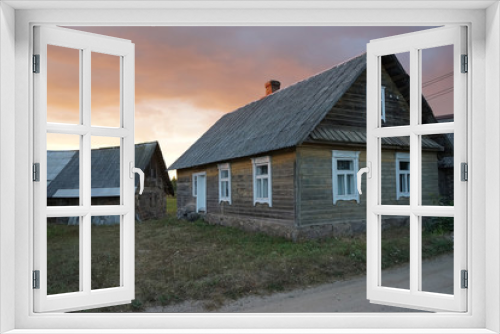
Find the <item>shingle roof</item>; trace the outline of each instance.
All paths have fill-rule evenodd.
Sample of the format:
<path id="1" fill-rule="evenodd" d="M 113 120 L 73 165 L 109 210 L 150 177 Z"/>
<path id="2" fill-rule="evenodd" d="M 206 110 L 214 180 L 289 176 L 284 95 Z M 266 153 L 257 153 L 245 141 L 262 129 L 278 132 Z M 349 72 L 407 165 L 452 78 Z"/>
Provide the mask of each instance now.
<path id="1" fill-rule="evenodd" d="M 366 55 L 362 54 L 332 68 L 274 93 L 225 115 L 217 122 L 172 165 L 170 169 L 181 169 L 209 163 L 227 160 L 295 146 L 304 141 L 307 137 L 366 68 Z"/>
<path id="2" fill-rule="evenodd" d="M 93 149 L 91 152 L 91 177 L 92 197 L 100 197 L 117 196 L 119 193 L 120 181 L 120 152 L 119 147 L 107 147 L 109 148 Z M 47 169 L 47 175 L 57 175 L 47 187 L 47 197 L 51 198 L 55 197 L 59 198 L 78 197 L 79 181 L 79 155 L 74 151 L 65 151 L 69 156 L 69 152 L 73 152 L 72 158 L 62 167 L 55 161 L 49 161 Z M 135 166 L 145 170 L 156 151 L 161 153 L 158 142 L 135 144 Z M 161 167 L 165 171 L 164 180 L 166 177 L 166 191 L 173 194 L 173 188 L 167 173 L 166 172 L 166 166 Z M 48 151 L 48 158 L 63 156 L 56 151 Z M 139 185 L 137 176 L 135 182 L 136 187 Z M 62 161 L 61 157 L 58 161 Z"/>

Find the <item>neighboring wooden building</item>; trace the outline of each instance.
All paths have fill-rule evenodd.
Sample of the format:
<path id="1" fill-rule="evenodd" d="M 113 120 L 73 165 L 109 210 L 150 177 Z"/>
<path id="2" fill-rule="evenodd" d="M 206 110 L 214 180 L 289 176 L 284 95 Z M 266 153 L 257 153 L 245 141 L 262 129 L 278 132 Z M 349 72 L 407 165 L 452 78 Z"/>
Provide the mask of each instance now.
<path id="1" fill-rule="evenodd" d="M 145 181 L 143 194 L 138 196 L 138 176 L 135 181 L 136 187 L 135 206 L 136 217 L 138 221 L 163 218 L 166 214 L 166 194 L 174 195 L 172 184 L 167 172 L 167 168 L 158 142 L 135 144 L 135 166 L 143 170 L 145 174 Z M 47 151 L 47 206 L 62 206 L 79 205 L 79 191 L 80 187 L 79 172 L 79 151 Z M 119 147 L 108 147 L 91 150 L 91 205 L 120 205 L 120 151 Z M 119 222 L 119 216 L 92 217 L 92 224 L 114 224 Z M 73 218 L 58 219 L 58 222 L 74 224 L 78 221 Z"/>
<path id="2" fill-rule="evenodd" d="M 224 116 L 178 159 L 170 168 L 177 170 L 178 183 L 177 188 L 178 212 L 179 217 L 196 216 L 193 212 L 198 212 L 210 223 L 235 226 L 248 230 L 260 231 L 293 239 L 337 235 L 350 235 L 365 232 L 366 214 L 366 198 L 357 193 L 356 172 L 366 165 L 366 55 L 361 55 L 321 73 L 281 90 L 276 90 L 277 82 L 273 80 L 266 85 L 271 94 Z M 382 192 L 383 204 L 409 204 L 409 137 L 382 139 Z M 409 77 L 395 56 L 385 56 L 382 61 L 383 123 L 388 126 L 409 125 Z M 448 144 L 445 136 L 422 137 L 423 170 L 425 181 L 422 185 L 424 202 L 439 199 L 438 160 L 437 154 L 444 152 Z M 436 123 L 430 106 L 423 100 L 423 123 Z"/>

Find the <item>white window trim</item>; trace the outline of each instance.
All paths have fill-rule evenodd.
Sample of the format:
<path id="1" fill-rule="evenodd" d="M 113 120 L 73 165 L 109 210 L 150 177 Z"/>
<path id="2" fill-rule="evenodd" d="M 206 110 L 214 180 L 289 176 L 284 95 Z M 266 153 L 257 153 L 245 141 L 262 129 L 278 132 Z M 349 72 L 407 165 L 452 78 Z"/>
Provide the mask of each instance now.
<path id="1" fill-rule="evenodd" d="M 404 162 L 410 162 L 410 154 L 408 153 L 396 152 L 395 156 L 396 184 L 396 190 L 397 200 L 401 199 L 402 198 L 409 198 L 410 194 L 409 192 L 401 192 L 400 189 L 400 174 L 410 174 L 410 171 L 406 172 L 406 171 L 402 172 L 399 167 L 399 162 L 403 161 Z"/>
<path id="2" fill-rule="evenodd" d="M 232 199 L 231 186 L 231 167 L 230 163 L 225 163 L 223 164 L 218 164 L 219 176 L 219 203 L 223 202 L 227 202 L 232 205 L 231 197 Z M 222 196 L 222 182 L 227 180 L 228 184 L 228 188 L 229 196 Z M 227 170 L 228 172 L 228 177 L 223 179 L 221 175 L 221 174 L 223 170 Z"/>
<path id="3" fill-rule="evenodd" d="M 253 201 L 254 207 L 257 203 L 268 204 L 272 208 L 272 177 L 271 156 L 264 156 L 266 157 L 252 158 L 252 177 L 253 197 Z M 256 174 L 256 170 L 257 166 L 263 166 L 268 165 L 268 198 L 258 198 L 257 195 L 256 183 L 258 178 Z"/>
<path id="4" fill-rule="evenodd" d="M 253 328 L 254 332 L 289 331 L 299 328 L 305 333 L 338 333 L 348 331 L 352 333 L 415 333 L 415 327 L 421 333 L 500 333 L 500 299 L 499 295 L 500 263 L 497 258 L 485 254 L 500 254 L 500 227 L 497 223 L 500 219 L 500 175 L 497 170 L 500 159 L 499 113 L 500 72 L 498 54 L 500 47 L 500 13 L 498 2 L 424 2 L 404 1 L 394 5 L 381 1 L 373 1 L 367 9 L 364 2 L 333 1 L 328 4 L 302 1 L 291 3 L 263 2 L 246 5 L 249 10 L 235 9 L 241 7 L 231 4 L 211 7 L 211 1 L 196 9 L 180 8 L 178 3 L 170 2 L 156 3 L 154 9 L 147 9 L 149 2 L 134 2 L 134 9 L 119 8 L 124 2 L 60 2 L 56 4 L 43 0 L 36 2 L 4 2 L 0 4 L 0 48 L 2 52 L 0 59 L 0 92 L 2 97 L 0 105 L 0 179 L 2 183 L 0 203 L 0 292 L 2 297 L 0 311 L 0 329 L 3 333 L 14 329 L 16 333 L 43 333 L 42 329 L 64 328 L 64 333 L 76 333 L 87 327 L 86 333 L 122 332 L 126 328 L 128 333 L 144 333 L 145 329 L 178 328 L 161 331 L 167 333 L 182 332 L 181 328 L 193 328 L 194 322 L 198 332 L 247 332 L 243 328 Z M 31 121 L 31 75 L 29 71 L 31 43 L 30 25 L 34 23 L 51 24 L 56 23 L 102 25 L 103 21 L 111 25 L 170 25 L 175 24 L 196 25 L 270 25 L 359 25 L 397 25 L 401 22 L 415 26 L 420 25 L 455 24 L 459 22 L 469 22 L 471 41 L 469 49 L 472 56 L 468 67 L 477 69 L 480 73 L 469 77 L 469 98 L 468 133 L 474 134 L 470 141 L 469 180 L 474 180 L 469 189 L 469 253 L 469 312 L 462 314 L 373 314 L 367 313 L 345 314 L 328 314 L 320 313 L 263 315 L 253 314 L 224 315 L 148 314 L 33 314 L 32 309 L 32 292 L 30 285 L 33 252 L 30 242 L 32 231 L 32 185 L 29 177 L 32 160 Z M 103 8 L 109 8 L 104 19 L 99 15 Z M 56 6 L 67 8 L 59 11 Z M 11 189 L 16 189 L 14 197 Z"/>
<path id="5" fill-rule="evenodd" d="M 335 205 L 339 200 L 343 200 L 347 201 L 354 200 L 358 203 L 360 202 L 360 198 L 359 193 L 357 189 L 357 179 L 356 175 L 359 168 L 359 159 L 360 151 L 348 151 L 332 150 L 332 176 L 333 204 Z M 353 168 L 354 190 L 355 190 L 354 194 L 348 195 L 338 195 L 338 186 L 337 177 L 339 173 L 337 169 L 337 160 L 353 160 Z M 344 172 L 341 173 L 345 174 Z"/>

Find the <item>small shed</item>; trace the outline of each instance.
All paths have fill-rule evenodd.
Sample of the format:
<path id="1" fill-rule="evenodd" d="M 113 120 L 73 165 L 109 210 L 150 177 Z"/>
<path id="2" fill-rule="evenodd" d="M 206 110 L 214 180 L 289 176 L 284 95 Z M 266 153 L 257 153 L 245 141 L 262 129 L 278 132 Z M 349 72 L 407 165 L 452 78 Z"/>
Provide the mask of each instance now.
<path id="1" fill-rule="evenodd" d="M 159 143 L 155 142 L 135 144 L 135 166 L 143 170 L 145 174 L 144 192 L 140 197 L 138 193 L 138 177 L 136 177 L 135 184 L 136 191 L 135 204 L 136 219 L 139 221 L 163 218 L 166 214 L 166 195 L 174 195 L 173 186 L 168 174 Z M 80 180 L 79 175 L 79 151 L 72 150 L 68 151 L 47 151 L 47 206 L 62 206 L 79 205 Z M 120 147 L 106 147 L 91 150 L 91 205 L 120 205 Z M 96 216 L 92 218 L 92 224 L 114 224 L 119 223 L 119 216 Z M 76 218 L 66 218 L 67 223 L 71 224 L 78 223 Z M 66 223 L 60 219 L 57 220 L 61 223 Z"/>

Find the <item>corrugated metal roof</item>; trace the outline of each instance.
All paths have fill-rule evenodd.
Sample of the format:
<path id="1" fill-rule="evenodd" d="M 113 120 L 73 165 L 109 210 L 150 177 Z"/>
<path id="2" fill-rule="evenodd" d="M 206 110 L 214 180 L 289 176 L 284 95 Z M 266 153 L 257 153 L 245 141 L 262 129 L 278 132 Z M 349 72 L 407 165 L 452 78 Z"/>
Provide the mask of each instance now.
<path id="1" fill-rule="evenodd" d="M 112 197 L 119 195 L 120 179 L 120 152 L 119 147 L 110 147 L 106 148 L 94 149 L 91 152 L 91 191 L 92 197 L 106 197 L 105 193 Z M 47 198 L 67 198 L 78 197 L 79 182 L 79 156 L 78 151 L 63 151 L 66 152 L 73 152 L 73 156 L 62 168 L 57 162 L 64 162 L 63 158 L 48 162 L 47 171 L 47 175 L 56 175 L 47 187 Z M 135 144 L 135 166 L 143 170 L 146 169 L 155 153 L 162 154 L 157 142 Z M 166 166 L 163 166 L 164 174 L 164 178 L 166 178 L 166 188 L 169 193 L 173 194 L 173 187 L 166 171 Z M 63 154 L 54 153 L 59 151 L 48 151 L 48 157 L 58 157 Z M 136 189 L 140 178 L 136 177 L 135 183 Z M 163 156 L 159 159 L 163 161 Z"/>
<path id="2" fill-rule="evenodd" d="M 363 54 L 323 72 L 274 93 L 225 115 L 217 122 L 172 165 L 170 169 L 181 169 L 241 157 L 250 156 L 266 152 L 295 146 L 304 141 L 340 98 L 366 68 L 366 55 Z"/>
<path id="3" fill-rule="evenodd" d="M 366 145 L 366 131 L 359 129 L 334 128 L 326 126 L 316 127 L 309 137 L 312 141 L 323 142 L 338 142 L 340 143 Z M 408 149 L 410 145 L 409 137 L 389 137 L 387 138 L 382 138 L 382 145 L 398 147 Z M 428 150 L 444 151 L 444 148 L 433 140 L 423 137 L 422 140 L 422 147 Z"/>
<path id="4" fill-rule="evenodd" d="M 95 198 L 96 197 L 116 197 L 120 196 L 120 190 L 119 186 L 114 188 L 91 188 L 91 197 Z M 58 189 L 51 198 L 79 198 L 79 189 Z"/>

